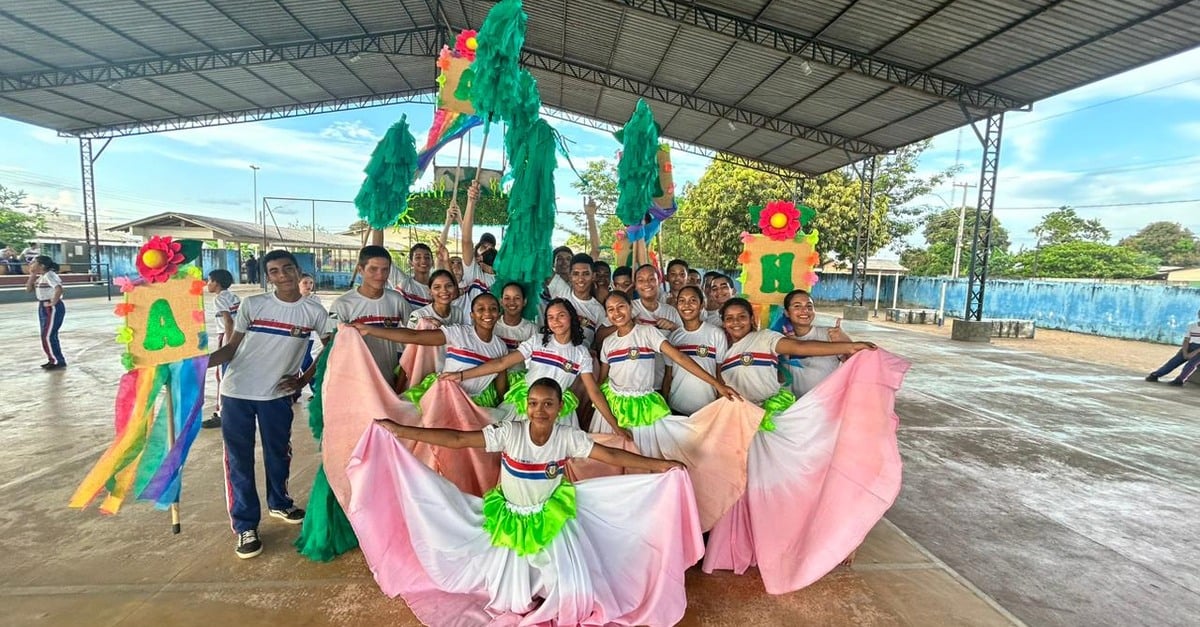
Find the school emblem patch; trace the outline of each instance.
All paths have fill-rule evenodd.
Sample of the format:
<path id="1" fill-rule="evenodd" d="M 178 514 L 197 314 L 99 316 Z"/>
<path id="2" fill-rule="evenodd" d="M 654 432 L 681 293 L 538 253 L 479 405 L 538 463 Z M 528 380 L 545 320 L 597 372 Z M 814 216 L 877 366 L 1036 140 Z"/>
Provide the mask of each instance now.
<path id="1" fill-rule="evenodd" d="M 707 357 L 708 353 L 708 347 L 704 346 L 699 346 L 697 349 L 697 355 L 700 357 Z"/>
<path id="2" fill-rule="evenodd" d="M 557 462 L 552 461 L 547 464 L 545 470 L 545 474 L 547 478 L 552 479 L 556 477 L 561 473 L 561 469 Z"/>
<path id="3" fill-rule="evenodd" d="M 564 362 L 562 366 L 563 370 L 567 372 L 571 372 L 572 370 L 572 363 L 570 362 Z"/>
<path id="4" fill-rule="evenodd" d="M 744 353 L 741 357 L 741 362 L 743 366 L 751 366 L 754 361 L 754 356 L 750 353 Z"/>
<path id="5" fill-rule="evenodd" d="M 637 347 L 629 348 L 628 355 L 629 360 L 637 360 L 639 357 L 639 351 Z"/>
<path id="6" fill-rule="evenodd" d="M 307 335 L 305 330 L 301 328 L 297 327 L 290 328 L 290 335 L 297 338 L 304 337 Z"/>

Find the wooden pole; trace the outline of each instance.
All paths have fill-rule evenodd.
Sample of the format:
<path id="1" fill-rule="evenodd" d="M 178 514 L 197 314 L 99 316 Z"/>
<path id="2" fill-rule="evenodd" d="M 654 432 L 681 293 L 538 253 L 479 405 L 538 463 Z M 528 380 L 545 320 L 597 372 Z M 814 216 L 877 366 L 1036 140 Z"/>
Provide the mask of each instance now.
<path id="1" fill-rule="evenodd" d="M 175 425 L 175 415 L 172 396 L 172 386 L 170 381 L 163 389 L 164 394 L 163 403 L 165 407 L 165 411 L 167 423 L 168 452 L 173 449 L 176 440 Z M 177 534 L 181 533 L 180 513 L 179 503 L 177 499 L 169 508 L 172 526 L 172 533 Z"/>

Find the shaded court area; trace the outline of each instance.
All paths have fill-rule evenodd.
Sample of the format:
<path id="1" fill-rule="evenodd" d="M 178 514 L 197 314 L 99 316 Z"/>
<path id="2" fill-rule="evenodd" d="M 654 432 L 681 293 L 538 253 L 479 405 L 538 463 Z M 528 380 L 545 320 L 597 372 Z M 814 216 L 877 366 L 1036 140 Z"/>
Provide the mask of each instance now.
<path id="1" fill-rule="evenodd" d="M 805 590 L 783 596 L 767 596 L 757 576 L 689 572 L 687 625 L 1005 625 L 1183 624 L 1200 612 L 1192 524 L 1200 512 L 1195 455 L 1197 386 L 1179 389 L 1148 385 L 1128 371 L 996 347 L 960 344 L 883 326 L 846 323 L 853 337 L 873 340 L 915 362 L 898 400 L 906 481 L 900 500 L 866 540 L 852 568 L 840 568 Z M 290 546 L 299 529 L 267 517 L 260 528 L 267 550 L 255 560 L 236 560 L 224 502 L 220 434 L 202 431 L 185 472 L 181 535 L 171 535 L 168 514 L 132 502 L 115 518 L 65 508 L 71 492 L 111 439 L 112 403 L 120 367 L 111 302 L 68 298 L 63 340 L 69 367 L 57 373 L 43 373 L 32 304 L 0 305 L 0 335 L 10 364 L 0 405 L 0 495 L 9 505 L 0 512 L 0 545 L 7 568 L 0 572 L 0 624 L 91 625 L 195 624 L 416 625 L 402 601 L 384 598 L 357 550 L 329 564 L 312 564 Z M 294 427 L 293 493 L 303 505 L 318 460 L 302 409 Z"/>

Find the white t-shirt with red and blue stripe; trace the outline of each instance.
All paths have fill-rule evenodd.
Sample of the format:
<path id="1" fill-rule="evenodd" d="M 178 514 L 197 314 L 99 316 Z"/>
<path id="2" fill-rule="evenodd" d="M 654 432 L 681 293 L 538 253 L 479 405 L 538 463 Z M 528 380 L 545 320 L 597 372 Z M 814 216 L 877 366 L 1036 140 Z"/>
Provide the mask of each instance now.
<path id="1" fill-rule="evenodd" d="M 224 334 L 232 333 L 232 329 L 226 329 L 222 313 L 228 313 L 230 317 L 236 319 L 241 302 L 240 298 L 230 290 L 224 289 L 215 297 L 214 301 L 215 317 L 219 333 Z"/>
<path id="2" fill-rule="evenodd" d="M 430 304 L 432 300 L 432 295 L 429 286 L 416 281 L 412 276 L 393 265 L 389 275 L 389 282 L 395 291 L 400 293 L 413 309 L 418 309 Z"/>
<path id="3" fill-rule="evenodd" d="M 441 329 L 446 338 L 444 362 L 438 369 L 448 372 L 464 371 L 502 357 L 508 353 L 508 349 L 503 340 L 494 334 L 491 340 L 486 342 L 479 337 L 473 326 L 463 325 L 451 325 Z M 460 385 L 469 396 L 479 395 L 495 378 L 495 373 L 486 376 L 463 380 Z"/>
<path id="4" fill-rule="evenodd" d="M 702 323 L 696 331 L 689 331 L 682 327 L 668 335 L 668 341 L 708 373 L 715 376 L 719 359 L 728 352 L 728 340 L 723 330 L 707 323 Z M 674 410 L 690 415 L 717 398 L 716 390 L 712 385 L 694 376 L 667 358 L 667 365 L 672 366 L 672 377 L 670 390 L 665 391 L 670 405 Z"/>
<path id="5" fill-rule="evenodd" d="M 635 324 L 629 333 L 623 336 L 615 331 L 604 340 L 600 356 L 601 362 L 609 365 L 608 381 L 613 393 L 624 396 L 640 396 L 655 391 L 653 379 L 655 368 L 655 359 L 665 338 L 657 328 L 641 324 Z"/>
<path id="6" fill-rule="evenodd" d="M 234 324 L 234 331 L 245 334 L 223 376 L 222 395 L 248 400 L 271 400 L 291 394 L 277 387 L 281 378 L 298 372 L 310 338 L 327 336 L 333 329 L 327 310 L 305 297 L 294 303 L 283 302 L 273 293 L 251 295 L 241 302 Z"/>
<path id="7" fill-rule="evenodd" d="M 338 297 L 330 307 L 330 314 L 334 319 L 347 324 L 358 323 L 381 328 L 398 328 L 403 326 L 410 313 L 410 307 L 406 300 L 397 292 L 385 289 L 379 298 L 372 299 L 361 294 L 356 288 Z M 391 383 L 395 378 L 395 369 L 404 345 L 377 337 L 362 337 L 368 349 L 385 380 Z"/>
<path id="8" fill-rule="evenodd" d="M 494 333 L 503 340 L 510 352 L 518 350 L 521 343 L 533 337 L 537 330 L 537 326 L 532 322 L 522 318 L 518 324 L 514 326 L 507 325 L 502 318 L 497 321 Z M 508 370 L 512 373 L 525 370 L 524 363 L 519 363 Z"/>
<path id="9" fill-rule="evenodd" d="M 529 508 L 528 512 L 517 509 L 518 513 L 532 513 L 545 503 L 562 481 L 568 459 L 589 457 L 593 447 L 593 441 L 586 433 L 576 427 L 556 423 L 548 441 L 542 446 L 535 446 L 529 435 L 530 422 L 526 420 L 514 420 L 488 426 L 482 430 L 488 452 L 501 452 L 501 469 L 499 483 L 505 498 L 510 504 L 518 508 Z"/>
<path id="10" fill-rule="evenodd" d="M 552 378 L 566 391 L 571 387 L 580 374 L 593 373 L 593 360 L 585 345 L 561 344 L 552 336 L 543 344 L 541 334 L 536 334 L 521 344 L 518 349 L 524 358 L 527 370 L 526 379 L 527 383 L 531 383 L 541 378 Z"/>
<path id="11" fill-rule="evenodd" d="M 750 333 L 745 337 L 731 345 L 721 358 L 720 369 L 724 382 L 742 395 L 745 400 L 759 404 L 778 393 L 783 386 L 778 379 L 778 369 L 779 358 L 776 352 L 777 343 L 785 337 L 776 331 L 768 330 L 759 330 Z"/>

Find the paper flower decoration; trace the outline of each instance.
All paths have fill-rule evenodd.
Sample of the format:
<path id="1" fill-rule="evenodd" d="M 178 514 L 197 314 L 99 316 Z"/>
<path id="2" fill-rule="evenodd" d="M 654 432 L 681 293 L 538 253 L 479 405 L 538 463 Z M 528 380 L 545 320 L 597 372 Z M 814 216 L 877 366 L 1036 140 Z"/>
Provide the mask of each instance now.
<path id="1" fill-rule="evenodd" d="M 477 31 L 472 29 L 462 31 L 457 35 L 455 43 L 455 55 L 459 57 L 463 57 L 473 61 L 475 57 L 475 52 L 478 46 L 477 38 Z"/>
<path id="2" fill-rule="evenodd" d="M 136 261 L 139 274 L 144 278 L 152 283 L 165 282 L 175 275 L 179 265 L 185 262 L 185 257 L 180 243 L 174 241 L 171 237 L 154 236 L 139 251 Z"/>
<path id="3" fill-rule="evenodd" d="M 759 216 L 758 225 L 762 232 L 771 239 L 778 241 L 784 241 L 793 239 L 800 227 L 800 214 L 793 203 L 784 201 L 772 201 L 766 205 Z"/>

